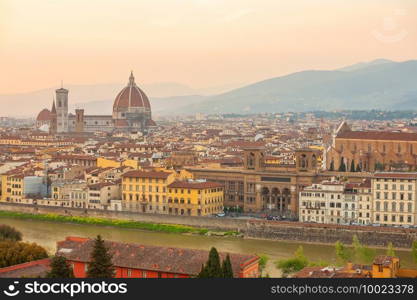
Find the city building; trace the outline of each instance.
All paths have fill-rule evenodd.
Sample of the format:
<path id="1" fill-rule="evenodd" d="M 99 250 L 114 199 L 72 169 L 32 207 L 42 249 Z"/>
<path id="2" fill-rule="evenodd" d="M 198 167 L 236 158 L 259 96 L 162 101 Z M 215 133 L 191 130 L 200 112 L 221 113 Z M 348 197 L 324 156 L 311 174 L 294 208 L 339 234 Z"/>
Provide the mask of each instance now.
<path id="1" fill-rule="evenodd" d="M 372 223 L 384 225 L 407 226 L 417 225 L 417 207 L 416 203 L 417 199 L 417 173 L 402 173 L 382 172 L 380 173 L 375 173 L 372 179 L 373 206 Z"/>
<path id="2" fill-rule="evenodd" d="M 342 122 L 333 135 L 332 143 L 327 150 L 326 157 L 326 166 L 328 170 L 343 170 L 351 171 L 353 166 L 355 171 L 361 170 L 362 171 L 415 171 L 417 167 L 417 133 L 411 132 L 377 131 L 352 131 L 347 122 Z"/>
<path id="3" fill-rule="evenodd" d="M 298 193 L 306 186 L 310 185 L 317 180 L 320 166 L 317 162 L 317 158 L 319 154 L 316 150 L 308 149 L 300 149 L 295 152 L 296 159 L 294 164 L 285 165 L 267 164 L 265 162 L 264 146 L 260 143 L 251 143 L 247 142 L 243 148 L 243 167 L 220 167 L 211 168 L 203 166 L 187 167 L 186 170 L 190 171 L 196 179 L 204 179 L 222 184 L 225 188 L 225 196 L 224 205 L 233 208 L 240 208 L 247 212 L 266 212 L 272 214 L 283 215 L 294 218 L 298 215 Z"/>
<path id="4" fill-rule="evenodd" d="M 329 224 L 360 224 L 367 225 L 371 223 L 372 219 L 372 202 L 371 181 L 367 179 L 360 183 L 355 183 L 335 181 L 324 181 L 320 184 L 314 184 L 305 188 L 300 192 L 299 201 L 299 220 L 303 222 L 309 222 Z"/>
<path id="5" fill-rule="evenodd" d="M 194 216 L 202 216 L 211 215 L 219 213 L 223 213 L 223 201 L 224 193 L 223 186 L 218 183 L 199 180 L 200 181 L 187 180 L 189 181 L 175 181 L 167 186 L 168 190 L 167 196 L 168 202 L 168 214 Z"/>
<path id="6" fill-rule="evenodd" d="M 320 184 L 314 184 L 311 186 L 305 188 L 300 192 L 299 201 L 299 220 L 302 222 L 309 222 L 329 224 L 342 224 L 346 222 L 347 218 L 345 220 L 345 212 L 349 211 L 344 209 L 345 199 L 345 187 L 344 183 L 332 181 L 334 182 L 324 182 Z"/>
<path id="7" fill-rule="evenodd" d="M 144 212 L 156 212 L 164 214 L 168 213 L 167 204 L 167 186 L 175 180 L 177 176 L 175 172 L 151 171 L 134 170 L 126 172 L 122 176 L 122 199 L 123 207 L 128 210 Z"/>

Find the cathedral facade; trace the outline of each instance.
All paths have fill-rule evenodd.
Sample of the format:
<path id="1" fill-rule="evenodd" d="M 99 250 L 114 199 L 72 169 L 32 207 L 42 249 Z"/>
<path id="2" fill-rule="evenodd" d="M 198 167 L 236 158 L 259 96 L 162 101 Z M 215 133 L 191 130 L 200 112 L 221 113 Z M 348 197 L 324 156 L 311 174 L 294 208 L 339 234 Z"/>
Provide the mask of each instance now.
<path id="1" fill-rule="evenodd" d="M 338 128 L 334 134 L 332 144 L 327 150 L 326 157 L 326 169 L 333 171 L 354 172 L 363 171 L 367 172 L 382 171 L 417 171 L 417 133 L 378 131 L 352 131 L 346 122 L 343 122 Z"/>
<path id="2" fill-rule="evenodd" d="M 112 115 L 85 115 L 83 109 L 76 109 L 74 114 L 68 112 L 68 99 L 69 91 L 62 87 L 56 90 L 56 98 L 53 102 L 51 110 L 43 109 L 38 115 L 36 121 L 36 128 L 43 130 L 47 130 L 53 134 L 57 134 L 76 132 L 96 132 L 100 131 L 109 132 L 126 132 L 135 133 L 140 132 L 146 135 L 149 129 L 157 125 L 152 119 L 150 102 L 146 94 L 136 85 L 133 73 L 130 74 L 128 85 L 119 92 L 114 101 Z"/>

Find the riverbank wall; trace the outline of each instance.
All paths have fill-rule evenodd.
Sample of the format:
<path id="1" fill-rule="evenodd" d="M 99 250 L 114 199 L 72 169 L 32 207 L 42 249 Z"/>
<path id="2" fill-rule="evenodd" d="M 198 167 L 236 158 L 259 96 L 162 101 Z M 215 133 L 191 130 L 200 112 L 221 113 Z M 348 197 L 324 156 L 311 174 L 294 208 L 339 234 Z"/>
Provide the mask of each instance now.
<path id="1" fill-rule="evenodd" d="M 115 219 L 162 224 L 173 224 L 190 226 L 211 229 L 211 230 L 236 231 L 243 233 L 245 238 L 253 238 L 271 240 L 278 240 L 333 244 L 337 241 L 340 241 L 347 244 L 351 243 L 353 235 L 357 235 L 360 241 L 364 244 L 370 246 L 385 247 L 391 241 L 395 247 L 409 249 L 413 241 L 417 239 L 417 229 L 392 228 L 388 227 L 354 226 L 348 226 L 328 224 L 318 224 L 291 222 L 270 221 L 264 220 L 253 220 L 230 218 L 177 216 L 170 215 L 148 214 L 133 212 L 112 211 L 98 210 L 88 210 L 76 208 L 64 208 L 24 204 L 4 203 L 0 203 L 0 210 L 25 213 L 38 214 L 54 214 L 68 216 L 78 216 L 111 219 Z"/>

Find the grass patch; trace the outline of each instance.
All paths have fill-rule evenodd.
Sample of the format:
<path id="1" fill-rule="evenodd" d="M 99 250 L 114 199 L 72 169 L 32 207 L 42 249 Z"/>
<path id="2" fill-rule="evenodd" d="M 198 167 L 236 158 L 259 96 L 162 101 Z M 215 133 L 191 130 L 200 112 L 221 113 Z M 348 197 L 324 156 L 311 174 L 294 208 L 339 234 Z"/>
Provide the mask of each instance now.
<path id="1" fill-rule="evenodd" d="M 169 224 L 159 224 L 135 221 L 123 220 L 118 220 L 92 217 L 70 216 L 66 216 L 55 214 L 35 214 L 16 212 L 4 211 L 0 211 L 0 217 L 9 217 L 14 218 L 36 220 L 57 222 L 81 224 L 91 225 L 112 226 L 116 227 L 138 229 L 171 233 L 192 233 L 205 235 L 209 230 L 205 228 L 198 228 L 189 226 Z"/>

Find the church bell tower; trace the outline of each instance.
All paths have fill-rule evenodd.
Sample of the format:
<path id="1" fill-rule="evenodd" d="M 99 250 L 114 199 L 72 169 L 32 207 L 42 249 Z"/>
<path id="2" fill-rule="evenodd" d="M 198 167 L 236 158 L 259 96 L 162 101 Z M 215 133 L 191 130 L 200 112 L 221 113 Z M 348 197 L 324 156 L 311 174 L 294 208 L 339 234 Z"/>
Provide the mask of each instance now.
<path id="1" fill-rule="evenodd" d="M 65 90 L 61 84 L 61 88 L 56 90 L 56 101 L 57 123 L 57 133 L 63 133 L 68 132 L 68 96 L 69 91 L 66 88 Z"/>

